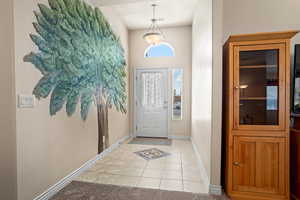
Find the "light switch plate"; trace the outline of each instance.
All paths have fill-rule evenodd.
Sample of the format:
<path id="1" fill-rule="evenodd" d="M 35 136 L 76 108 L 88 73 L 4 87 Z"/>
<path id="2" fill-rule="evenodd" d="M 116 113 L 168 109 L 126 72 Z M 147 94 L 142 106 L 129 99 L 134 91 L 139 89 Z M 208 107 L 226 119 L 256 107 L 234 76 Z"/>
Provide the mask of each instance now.
<path id="1" fill-rule="evenodd" d="M 18 107 L 21 108 L 34 108 L 35 104 L 35 99 L 33 95 L 23 95 L 19 94 L 18 97 Z"/>

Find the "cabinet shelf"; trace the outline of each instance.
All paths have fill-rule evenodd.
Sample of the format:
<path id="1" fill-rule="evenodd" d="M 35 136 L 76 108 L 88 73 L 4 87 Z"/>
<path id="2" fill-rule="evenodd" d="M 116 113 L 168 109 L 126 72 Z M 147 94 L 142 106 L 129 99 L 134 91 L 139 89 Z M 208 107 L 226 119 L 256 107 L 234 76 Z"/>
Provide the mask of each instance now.
<path id="1" fill-rule="evenodd" d="M 240 69 L 255 69 L 270 68 L 277 68 L 277 65 L 246 65 L 244 66 L 240 66 Z"/>

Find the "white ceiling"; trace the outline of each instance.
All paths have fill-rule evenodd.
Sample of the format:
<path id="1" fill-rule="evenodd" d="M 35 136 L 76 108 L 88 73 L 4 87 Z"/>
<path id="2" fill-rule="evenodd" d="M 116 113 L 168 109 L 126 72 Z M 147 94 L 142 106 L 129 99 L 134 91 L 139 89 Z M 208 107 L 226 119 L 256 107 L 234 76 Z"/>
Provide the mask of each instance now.
<path id="1" fill-rule="evenodd" d="M 150 20 L 152 17 L 152 11 L 151 4 L 154 3 L 158 4 L 157 13 L 157 18 L 163 18 L 164 20 L 159 23 L 160 27 L 173 26 L 191 25 L 192 23 L 193 15 L 196 5 L 199 0 L 155 0 L 157 1 L 149 0 L 95 0 L 99 6 L 108 6 L 114 9 L 116 12 L 123 20 L 129 29 L 139 29 L 148 28 L 150 25 Z"/>

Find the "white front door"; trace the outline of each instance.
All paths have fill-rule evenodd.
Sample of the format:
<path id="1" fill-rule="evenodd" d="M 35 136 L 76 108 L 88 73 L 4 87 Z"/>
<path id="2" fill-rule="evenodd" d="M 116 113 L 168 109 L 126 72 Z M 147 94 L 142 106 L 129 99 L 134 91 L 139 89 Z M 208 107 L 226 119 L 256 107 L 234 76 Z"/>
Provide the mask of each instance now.
<path id="1" fill-rule="evenodd" d="M 136 93 L 135 97 L 136 101 L 136 135 L 142 137 L 168 137 L 168 69 L 152 69 L 146 70 L 142 69 L 138 69 L 136 75 L 137 75 L 135 85 L 136 83 Z"/>

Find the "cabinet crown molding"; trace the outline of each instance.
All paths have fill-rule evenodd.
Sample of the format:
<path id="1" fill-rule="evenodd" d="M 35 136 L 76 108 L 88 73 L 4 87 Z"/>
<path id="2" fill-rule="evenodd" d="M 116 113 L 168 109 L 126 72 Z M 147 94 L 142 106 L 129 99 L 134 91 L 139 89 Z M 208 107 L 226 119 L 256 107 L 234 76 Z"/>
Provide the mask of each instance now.
<path id="1" fill-rule="evenodd" d="M 245 34 L 231 35 L 227 41 L 227 43 L 232 42 L 252 41 L 268 40 L 285 39 L 290 39 L 300 32 L 299 30 L 289 30 L 291 31 L 273 32 L 258 33 L 250 34 Z"/>

